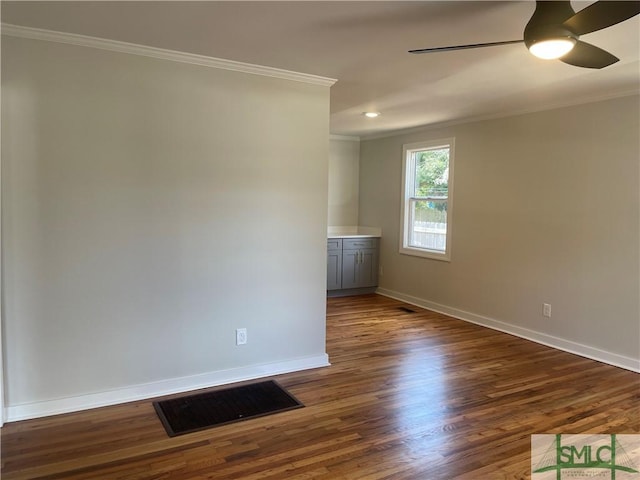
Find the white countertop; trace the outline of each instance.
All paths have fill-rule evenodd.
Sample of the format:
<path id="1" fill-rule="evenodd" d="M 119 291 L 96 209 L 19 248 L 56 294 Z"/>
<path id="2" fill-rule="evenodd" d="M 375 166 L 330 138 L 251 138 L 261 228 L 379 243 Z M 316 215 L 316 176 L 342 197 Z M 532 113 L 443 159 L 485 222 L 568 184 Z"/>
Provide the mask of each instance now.
<path id="1" fill-rule="evenodd" d="M 382 229 L 378 227 L 354 226 L 329 226 L 327 230 L 327 238 L 356 238 L 377 237 L 381 237 Z"/>

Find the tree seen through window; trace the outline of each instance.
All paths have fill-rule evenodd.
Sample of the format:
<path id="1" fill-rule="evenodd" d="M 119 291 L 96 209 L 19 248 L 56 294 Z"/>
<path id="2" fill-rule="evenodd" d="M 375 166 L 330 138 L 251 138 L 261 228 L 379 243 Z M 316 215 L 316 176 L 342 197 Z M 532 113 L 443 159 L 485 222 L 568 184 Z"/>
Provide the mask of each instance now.
<path id="1" fill-rule="evenodd" d="M 425 222 L 446 222 L 447 201 L 437 201 L 440 200 L 447 200 L 448 193 L 449 148 L 433 149 L 415 152 L 415 185 L 414 196 L 419 198 L 422 197 L 427 197 L 430 199 L 420 200 L 415 203 L 415 220 Z"/>

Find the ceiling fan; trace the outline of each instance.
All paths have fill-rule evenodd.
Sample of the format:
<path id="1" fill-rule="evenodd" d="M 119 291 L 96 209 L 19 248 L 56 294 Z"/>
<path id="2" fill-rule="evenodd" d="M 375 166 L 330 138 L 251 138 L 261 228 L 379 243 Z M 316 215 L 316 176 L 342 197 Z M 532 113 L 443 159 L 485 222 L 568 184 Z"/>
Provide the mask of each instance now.
<path id="1" fill-rule="evenodd" d="M 579 40 L 579 36 L 615 25 L 640 13 L 640 1 L 617 1 L 599 0 L 576 13 L 571 6 L 570 1 L 538 1 L 534 13 L 524 29 L 523 39 L 496 42 L 410 50 L 409 53 L 418 54 L 468 49 L 519 43 L 524 43 L 533 55 L 547 59 L 558 59 L 565 63 L 579 67 L 600 69 L 619 61 L 617 57 L 606 51 L 588 43 Z"/>

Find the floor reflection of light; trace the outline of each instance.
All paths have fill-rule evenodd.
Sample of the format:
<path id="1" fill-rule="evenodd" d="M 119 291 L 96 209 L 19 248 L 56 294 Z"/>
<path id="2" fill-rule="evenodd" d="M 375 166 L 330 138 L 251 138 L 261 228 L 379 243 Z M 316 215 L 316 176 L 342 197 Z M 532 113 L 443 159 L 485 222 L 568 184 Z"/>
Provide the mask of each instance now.
<path id="1" fill-rule="evenodd" d="M 395 429 L 403 438 L 404 455 L 416 466 L 420 464 L 428 464 L 442 459 L 443 448 L 450 433 L 447 429 L 447 419 L 451 414 L 447 409 L 447 387 L 442 354 L 436 348 L 428 349 L 423 348 L 409 349 L 402 358 L 402 362 L 394 373 L 397 377 L 393 380 L 399 385 L 399 390 L 393 394 L 393 411 L 388 413 L 395 419 Z"/>

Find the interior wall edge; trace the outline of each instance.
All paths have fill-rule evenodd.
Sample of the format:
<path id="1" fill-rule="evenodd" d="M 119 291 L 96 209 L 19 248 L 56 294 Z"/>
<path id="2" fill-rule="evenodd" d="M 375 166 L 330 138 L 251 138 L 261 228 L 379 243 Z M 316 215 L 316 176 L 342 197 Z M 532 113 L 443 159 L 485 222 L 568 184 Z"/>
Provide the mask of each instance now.
<path id="1" fill-rule="evenodd" d="M 36 402 L 6 407 L 7 416 L 6 421 L 11 422 L 85 410 L 135 401 L 150 399 L 156 397 L 251 380 L 316 368 L 330 366 L 328 355 L 325 354 L 260 365 L 255 365 L 205 373 L 198 375 L 176 378 L 145 384 L 129 386 L 121 389 L 57 399 Z"/>
<path id="2" fill-rule="evenodd" d="M 579 343 L 544 333 L 516 326 L 502 321 L 427 300 L 392 290 L 377 288 L 376 293 L 461 320 L 505 333 L 556 349 L 635 372 L 640 374 L 640 358 L 632 358 Z"/>

